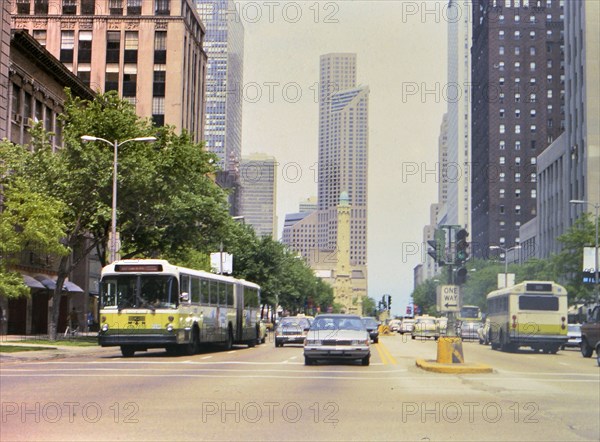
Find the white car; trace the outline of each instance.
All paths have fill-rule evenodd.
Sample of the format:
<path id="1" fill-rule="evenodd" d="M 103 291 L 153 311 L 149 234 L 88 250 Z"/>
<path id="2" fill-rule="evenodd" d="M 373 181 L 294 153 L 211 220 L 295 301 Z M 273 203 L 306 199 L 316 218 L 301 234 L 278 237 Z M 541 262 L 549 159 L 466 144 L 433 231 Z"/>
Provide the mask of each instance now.
<path id="1" fill-rule="evenodd" d="M 407 333 L 411 333 L 412 332 L 414 327 L 415 321 L 413 318 L 406 318 L 404 319 L 403 319 L 400 325 L 398 332 L 401 334 Z"/>

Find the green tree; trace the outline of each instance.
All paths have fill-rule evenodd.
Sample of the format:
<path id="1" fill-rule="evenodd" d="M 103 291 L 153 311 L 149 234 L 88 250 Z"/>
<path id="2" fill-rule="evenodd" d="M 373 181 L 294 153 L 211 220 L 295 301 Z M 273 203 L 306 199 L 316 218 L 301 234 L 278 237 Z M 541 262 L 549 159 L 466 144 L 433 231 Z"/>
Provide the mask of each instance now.
<path id="1" fill-rule="evenodd" d="M 30 179 L 32 187 L 41 194 L 59 202 L 60 221 L 64 227 L 61 241 L 68 249 L 79 253 L 60 257 L 58 265 L 57 287 L 53 294 L 52 311 L 48 332 L 51 339 L 55 339 L 63 283 L 72 270 L 91 250 L 96 250 L 103 261 L 107 248 L 111 221 L 113 149 L 102 142 L 82 143 L 81 135 L 91 135 L 108 140 L 122 141 L 151 134 L 157 137 L 155 144 L 128 142 L 119 149 L 118 200 L 118 230 L 121 236 L 121 257 L 177 256 L 190 249 L 204 251 L 211 242 L 213 233 L 223 231 L 229 218 L 224 192 L 208 177 L 214 170 L 214 156 L 204 151 L 201 145 L 193 143 L 187 134 L 176 134 L 173 127 L 154 128 L 148 120 L 138 118 L 133 107 L 113 92 L 98 95 L 92 102 L 69 96 L 62 119 L 64 138 L 64 147 L 53 153 L 46 133 L 38 126 L 32 132 L 32 151 L 27 151 L 29 158 L 17 167 L 10 166 L 11 175 Z"/>
<path id="2" fill-rule="evenodd" d="M 25 152 L 23 148 L 8 142 L 0 142 L 0 185 L 3 189 L 3 209 L 0 214 L 0 295 L 10 298 L 29 295 L 29 288 L 25 285 L 20 273 L 10 271 L 8 266 L 18 262 L 19 254 L 22 250 L 31 249 L 39 250 L 44 253 L 65 256 L 70 250 L 59 241 L 65 236 L 65 226 L 60 217 L 65 209 L 62 202 L 52 197 L 36 186 L 36 181 L 28 178 L 20 172 L 26 170 L 28 162 L 44 161 L 45 151 Z"/>
<path id="3" fill-rule="evenodd" d="M 365 316 L 375 316 L 376 306 L 377 308 L 376 301 L 372 298 L 368 297 L 364 297 L 363 299 L 362 310 L 362 315 Z"/>
<path id="4" fill-rule="evenodd" d="M 563 234 L 556 239 L 562 244 L 562 251 L 552 257 L 552 263 L 554 267 L 554 271 L 558 276 L 558 281 L 564 285 L 568 292 L 570 301 L 579 300 L 587 300 L 593 298 L 593 286 L 586 286 L 583 282 L 581 277 L 583 261 L 583 248 L 587 246 L 595 246 L 595 227 L 592 217 L 589 213 L 585 213 Z"/>
<path id="5" fill-rule="evenodd" d="M 433 279 L 427 279 L 415 288 L 412 294 L 414 304 L 420 307 L 422 314 L 436 315 L 437 311 L 437 298 L 436 289 L 439 282 Z"/>

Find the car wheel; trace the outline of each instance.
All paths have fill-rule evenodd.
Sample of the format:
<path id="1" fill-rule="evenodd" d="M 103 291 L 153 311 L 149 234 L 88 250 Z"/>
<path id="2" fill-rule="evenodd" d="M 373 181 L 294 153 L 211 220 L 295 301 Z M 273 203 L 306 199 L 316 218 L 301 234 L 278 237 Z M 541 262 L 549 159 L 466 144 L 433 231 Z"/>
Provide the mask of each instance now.
<path id="1" fill-rule="evenodd" d="M 593 353 L 593 349 L 588 343 L 586 339 L 582 339 L 581 344 L 581 352 L 583 357 L 587 358 L 591 357 Z"/>
<path id="2" fill-rule="evenodd" d="M 361 359 L 361 364 L 364 366 L 369 366 L 370 362 L 370 354 L 369 356 L 365 356 L 365 357 Z"/>
<path id="3" fill-rule="evenodd" d="M 123 357 L 127 357 L 128 358 L 133 356 L 135 352 L 135 350 L 133 347 L 127 346 L 121 346 L 121 352 Z"/>
<path id="4" fill-rule="evenodd" d="M 373 343 L 378 343 L 378 338 L 374 338 L 373 341 Z"/>
<path id="5" fill-rule="evenodd" d="M 305 365 L 314 365 L 314 363 L 313 359 L 309 358 L 310 357 L 305 356 Z"/>

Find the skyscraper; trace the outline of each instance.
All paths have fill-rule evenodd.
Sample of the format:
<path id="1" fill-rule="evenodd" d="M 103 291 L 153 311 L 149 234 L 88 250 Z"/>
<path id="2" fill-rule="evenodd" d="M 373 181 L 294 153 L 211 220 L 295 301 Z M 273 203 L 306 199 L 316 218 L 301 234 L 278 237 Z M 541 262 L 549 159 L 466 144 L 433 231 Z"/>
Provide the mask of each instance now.
<path id="1" fill-rule="evenodd" d="M 365 265 L 367 261 L 367 216 L 368 140 L 368 110 L 369 88 L 356 85 L 356 54 L 340 53 L 321 55 L 320 62 L 319 138 L 318 201 L 318 248 L 322 250 L 335 250 L 337 246 L 337 207 L 341 192 L 347 192 L 349 205 L 351 206 L 350 229 L 350 264 L 355 265 Z"/>
<path id="2" fill-rule="evenodd" d="M 198 11 L 206 28 L 204 47 L 208 56 L 206 99 L 206 115 L 205 138 L 207 150 L 217 154 L 222 172 L 217 175 L 217 182 L 222 186 L 232 190 L 230 197 L 230 213 L 236 216 L 239 212 L 239 164 L 241 160 L 242 116 L 242 107 L 244 36 L 244 29 L 233 0 L 195 0 Z"/>
<path id="3" fill-rule="evenodd" d="M 449 0 L 448 9 L 448 87 L 447 128 L 446 132 L 447 142 L 447 160 L 443 168 L 443 158 L 439 159 L 441 169 L 440 184 L 444 186 L 447 193 L 443 196 L 441 188 L 439 203 L 445 203 L 446 218 L 445 223 L 469 228 L 471 223 L 470 216 L 470 166 L 471 160 L 470 93 L 469 88 L 471 72 L 471 15 L 469 11 L 472 0 Z"/>
<path id="4" fill-rule="evenodd" d="M 274 157 L 263 154 L 254 154 L 242 157 L 240 173 L 241 195 L 240 213 L 244 218 L 246 224 L 252 225 L 258 237 L 268 236 L 276 239 L 277 220 L 276 213 L 276 172 L 277 164 Z"/>
<path id="5" fill-rule="evenodd" d="M 472 92 L 472 230 L 471 241 L 474 256 L 486 257 L 490 245 L 511 247 L 520 242 L 519 227 L 536 216 L 537 209 L 536 166 L 537 156 L 561 134 L 564 128 L 563 10 L 564 2 L 559 0 L 534 1 L 524 0 L 477 0 L 473 2 Z"/>

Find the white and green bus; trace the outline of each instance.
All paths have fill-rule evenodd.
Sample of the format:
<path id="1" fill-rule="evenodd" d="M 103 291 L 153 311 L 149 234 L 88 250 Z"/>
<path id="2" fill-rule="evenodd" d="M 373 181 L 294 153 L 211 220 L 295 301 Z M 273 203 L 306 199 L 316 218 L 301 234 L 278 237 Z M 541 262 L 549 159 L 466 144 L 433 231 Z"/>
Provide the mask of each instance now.
<path id="1" fill-rule="evenodd" d="M 504 351 L 513 351 L 522 346 L 529 346 L 535 351 L 542 350 L 547 353 L 556 353 L 567 340 L 567 290 L 560 285 L 550 281 L 526 281 L 516 285 L 491 292 L 487 296 L 488 316 L 490 322 L 489 339 L 493 349 L 500 349 Z"/>
<path id="2" fill-rule="evenodd" d="M 229 348 L 234 344 L 253 346 L 259 341 L 260 287 L 256 284 L 226 276 L 175 266 L 164 260 L 145 259 L 117 261 L 103 268 L 100 285 L 100 321 L 99 344 L 103 346 L 119 346 L 124 357 L 130 357 L 137 351 L 145 351 L 151 348 L 165 348 L 167 352 L 192 354 L 198 351 L 203 344 L 222 344 Z"/>

